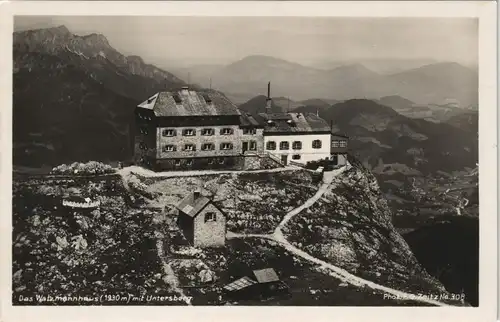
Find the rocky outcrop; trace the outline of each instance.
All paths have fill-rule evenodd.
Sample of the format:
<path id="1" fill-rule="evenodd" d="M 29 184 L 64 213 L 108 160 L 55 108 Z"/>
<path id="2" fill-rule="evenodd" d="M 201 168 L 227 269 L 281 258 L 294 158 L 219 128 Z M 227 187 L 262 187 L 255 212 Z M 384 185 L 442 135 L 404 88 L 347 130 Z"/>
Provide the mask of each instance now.
<path id="1" fill-rule="evenodd" d="M 442 285 L 421 267 L 405 241 L 396 231 L 392 224 L 392 215 L 373 175 L 367 170 L 358 166 L 335 178 L 330 188 L 317 203 L 292 219 L 283 229 L 286 238 L 295 246 L 316 257 L 345 269 L 351 273 L 368 280 L 399 290 L 416 294 L 420 293 L 438 295 L 446 291 Z"/>
<path id="2" fill-rule="evenodd" d="M 115 65 L 124 68 L 132 74 L 154 79 L 158 81 L 167 81 L 179 83 L 184 83 L 179 78 L 168 72 L 146 63 L 138 56 L 132 56 L 126 57 L 112 47 L 107 39 L 104 35 L 95 33 L 83 36 L 74 35 L 63 25 L 58 27 L 24 31 L 14 33 L 14 47 L 22 51 L 37 52 L 41 52 L 59 55 L 63 52 L 70 52 L 86 58 L 100 57 L 108 60 Z"/>

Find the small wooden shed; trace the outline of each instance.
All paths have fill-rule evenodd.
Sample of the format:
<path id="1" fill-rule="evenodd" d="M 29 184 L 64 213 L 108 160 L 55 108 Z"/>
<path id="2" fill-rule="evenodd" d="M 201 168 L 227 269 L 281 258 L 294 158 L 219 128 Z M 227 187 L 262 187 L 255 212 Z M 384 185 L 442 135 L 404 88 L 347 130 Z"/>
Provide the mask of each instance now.
<path id="1" fill-rule="evenodd" d="M 178 224 L 183 233 L 186 238 L 193 246 L 202 248 L 207 247 L 224 247 L 226 239 L 226 214 L 215 205 L 211 199 L 201 194 L 200 190 L 196 190 L 184 198 L 176 207 Z"/>
<path id="2" fill-rule="evenodd" d="M 273 268 L 263 268 L 265 269 L 253 270 L 252 272 L 252 276 L 245 276 L 234 281 L 224 286 L 223 289 L 225 293 L 225 296 L 231 299 L 240 300 L 264 299 L 275 296 L 280 296 L 289 295 L 289 288 L 278 276 L 276 272 Z"/>

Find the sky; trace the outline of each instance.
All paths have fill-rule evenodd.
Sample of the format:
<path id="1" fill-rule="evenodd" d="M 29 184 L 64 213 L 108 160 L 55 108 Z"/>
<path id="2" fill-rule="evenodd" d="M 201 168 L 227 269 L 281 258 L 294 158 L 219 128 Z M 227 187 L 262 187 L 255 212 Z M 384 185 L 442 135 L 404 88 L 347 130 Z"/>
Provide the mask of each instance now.
<path id="1" fill-rule="evenodd" d="M 478 20 L 471 18 L 377 18 L 321 17 L 193 17 L 97 16 L 16 16 L 14 30 L 22 30 L 64 25 L 73 33 L 79 35 L 98 33 L 105 35 L 111 45 L 116 49 L 126 55 L 140 55 L 146 62 L 165 67 L 176 65 L 177 67 L 201 64 L 227 64 L 251 55 L 266 55 L 284 59 L 303 64 L 315 64 L 333 61 L 347 61 L 373 59 L 427 59 L 439 61 L 452 61 L 467 65 L 477 65 L 478 57 Z"/>

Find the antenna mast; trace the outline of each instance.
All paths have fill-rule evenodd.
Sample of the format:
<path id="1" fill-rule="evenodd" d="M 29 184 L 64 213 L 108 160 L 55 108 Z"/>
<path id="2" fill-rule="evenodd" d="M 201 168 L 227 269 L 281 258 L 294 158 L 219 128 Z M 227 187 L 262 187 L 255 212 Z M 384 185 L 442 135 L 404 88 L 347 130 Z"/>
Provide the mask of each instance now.
<path id="1" fill-rule="evenodd" d="M 212 88 L 212 79 L 210 76 L 210 84 L 209 87 L 211 91 Z"/>

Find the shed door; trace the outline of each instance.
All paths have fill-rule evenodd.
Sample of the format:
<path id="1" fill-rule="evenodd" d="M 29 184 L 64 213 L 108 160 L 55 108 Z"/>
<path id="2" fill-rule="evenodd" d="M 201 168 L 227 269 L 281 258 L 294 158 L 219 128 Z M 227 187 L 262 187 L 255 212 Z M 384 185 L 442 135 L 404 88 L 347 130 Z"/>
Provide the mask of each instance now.
<path id="1" fill-rule="evenodd" d="M 338 154 L 335 154 L 331 156 L 332 163 L 335 165 L 338 165 Z"/>

